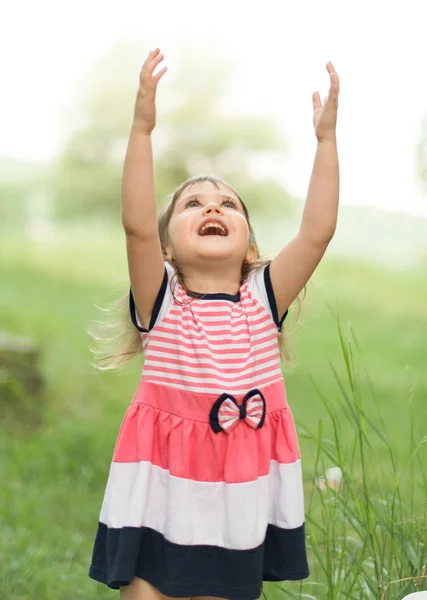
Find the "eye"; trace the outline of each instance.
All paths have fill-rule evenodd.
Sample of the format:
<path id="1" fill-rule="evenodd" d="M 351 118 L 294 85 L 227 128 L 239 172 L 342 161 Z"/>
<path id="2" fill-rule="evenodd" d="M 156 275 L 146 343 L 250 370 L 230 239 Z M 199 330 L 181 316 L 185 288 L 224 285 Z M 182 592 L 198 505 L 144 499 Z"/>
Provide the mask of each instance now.
<path id="1" fill-rule="evenodd" d="M 222 205 L 228 204 L 232 206 L 233 208 L 238 209 L 238 205 L 236 201 L 231 198 L 227 198 L 223 200 Z M 191 198 L 186 202 L 185 207 L 186 208 L 191 207 L 189 206 L 193 203 L 201 204 L 197 198 Z"/>
<path id="2" fill-rule="evenodd" d="M 190 199 L 185 205 L 185 208 L 188 208 L 190 205 L 191 204 L 195 202 L 198 204 L 200 204 L 198 200 L 193 198 L 194 199 Z"/>
<path id="3" fill-rule="evenodd" d="M 233 199 L 229 198 L 228 198 L 223 201 L 223 205 L 227 203 L 232 205 L 234 209 L 235 208 L 238 208 L 237 204 Z"/>

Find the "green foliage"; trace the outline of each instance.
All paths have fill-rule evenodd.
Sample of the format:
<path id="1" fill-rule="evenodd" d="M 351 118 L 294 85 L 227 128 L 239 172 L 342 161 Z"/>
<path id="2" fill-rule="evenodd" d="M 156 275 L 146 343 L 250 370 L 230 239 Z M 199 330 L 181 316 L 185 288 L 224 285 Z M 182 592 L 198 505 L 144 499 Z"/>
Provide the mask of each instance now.
<path id="1" fill-rule="evenodd" d="M 312 431 L 302 430 L 300 436 L 317 448 L 314 469 L 315 482 L 321 480 L 327 466 L 338 465 L 344 476 L 339 485 L 314 486 L 308 494 L 307 521 L 307 538 L 312 567 L 312 581 L 304 582 L 300 589 L 317 595 L 311 597 L 333 600 L 344 598 L 370 600 L 392 600 L 414 591 L 427 589 L 426 569 L 427 559 L 427 479 L 424 466 L 427 460 L 427 436 L 423 435 L 412 401 L 411 392 L 405 403 L 409 434 L 405 444 L 408 453 L 402 461 L 402 451 L 387 426 L 384 407 L 380 405 L 368 373 L 360 370 L 357 357 L 359 344 L 351 328 L 346 339 L 338 321 L 338 334 L 345 368 L 341 376 L 339 365 L 330 364 L 339 391 L 334 399 L 326 397 L 314 380 L 313 385 L 324 406 L 326 418 L 319 420 L 317 429 Z M 371 394 L 360 394 L 360 382 L 366 377 L 371 385 Z M 372 401 L 376 406 L 381 421 L 378 426 L 370 416 Z M 351 435 L 344 435 L 344 422 L 350 425 Z M 299 592 L 290 597 L 299 598 Z"/>
<path id="2" fill-rule="evenodd" d="M 212 63 L 205 57 L 188 54 L 182 57 L 175 80 L 162 79 L 157 94 L 157 126 L 153 134 L 157 196 L 161 201 L 188 177 L 198 174 L 213 174 L 228 180 L 241 194 L 251 209 L 264 212 L 280 204 L 282 211 L 291 208 L 289 193 L 269 176 L 261 177 L 256 175 L 256 160 L 263 157 L 272 160 L 283 158 L 286 147 L 274 121 L 268 117 L 250 117 L 239 114 L 226 114 L 221 109 L 221 102 L 232 80 L 232 73 L 227 62 L 217 55 Z M 70 134 L 56 163 L 53 176 L 55 213 L 62 218 L 91 214 L 113 216 L 117 220 L 119 212 L 121 171 L 132 119 L 140 66 L 136 60 L 140 50 L 121 43 L 90 69 L 79 105 L 69 119 L 68 126 Z"/>

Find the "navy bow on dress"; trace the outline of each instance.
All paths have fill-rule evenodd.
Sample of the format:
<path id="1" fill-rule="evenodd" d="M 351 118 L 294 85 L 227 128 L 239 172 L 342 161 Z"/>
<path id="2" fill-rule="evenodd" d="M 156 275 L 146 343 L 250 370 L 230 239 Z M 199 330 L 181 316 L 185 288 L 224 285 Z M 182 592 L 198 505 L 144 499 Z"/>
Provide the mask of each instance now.
<path id="1" fill-rule="evenodd" d="M 238 425 L 239 420 L 244 420 L 246 424 L 255 429 L 262 427 L 265 419 L 266 407 L 265 399 L 262 393 L 257 389 L 251 389 L 245 396 L 240 406 L 234 397 L 227 393 L 221 394 L 215 402 L 210 412 L 210 423 L 213 430 L 216 434 L 222 431 L 229 433 Z"/>

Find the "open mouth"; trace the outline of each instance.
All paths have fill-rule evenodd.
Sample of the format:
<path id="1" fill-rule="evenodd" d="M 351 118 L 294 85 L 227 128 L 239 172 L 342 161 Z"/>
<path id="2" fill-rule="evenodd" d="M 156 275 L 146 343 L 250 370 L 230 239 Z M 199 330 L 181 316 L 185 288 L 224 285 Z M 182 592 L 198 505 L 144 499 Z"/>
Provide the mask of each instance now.
<path id="1" fill-rule="evenodd" d="M 217 223 L 207 223 L 200 229 L 198 233 L 202 236 L 215 235 L 223 237 L 227 237 L 228 233 L 227 229 L 221 225 Z"/>

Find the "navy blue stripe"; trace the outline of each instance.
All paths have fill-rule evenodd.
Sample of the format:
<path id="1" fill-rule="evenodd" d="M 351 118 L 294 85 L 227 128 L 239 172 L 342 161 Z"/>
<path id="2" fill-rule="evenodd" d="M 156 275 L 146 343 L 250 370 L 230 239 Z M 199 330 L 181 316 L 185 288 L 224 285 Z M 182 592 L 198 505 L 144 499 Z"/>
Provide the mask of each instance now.
<path id="1" fill-rule="evenodd" d="M 126 527 L 119 529 L 109 529 L 105 524 L 99 523 L 89 575 L 92 578 L 114 589 L 127 584 L 136 576 L 146 580 L 166 595 L 172 597 L 214 596 L 236 600 L 258 599 L 262 591 L 262 581 L 302 580 L 309 576 L 305 545 L 305 525 L 291 530 L 282 529 L 268 524 L 265 542 L 256 548 L 248 550 L 230 550 L 215 546 L 201 545 L 190 546 L 175 544 L 166 540 L 160 533 L 145 527 L 138 528 Z"/>
<path id="2" fill-rule="evenodd" d="M 287 309 L 285 313 L 279 320 L 279 318 L 276 301 L 271 281 L 270 270 L 270 263 L 264 268 L 264 281 L 267 294 L 270 306 L 272 313 L 273 319 L 279 331 L 281 331 L 283 323 L 288 313 Z"/>
<path id="3" fill-rule="evenodd" d="M 166 267 L 165 268 L 164 277 L 158 294 L 155 302 L 151 316 L 149 325 L 149 329 L 147 329 L 138 325 L 136 315 L 136 309 L 132 291 L 130 288 L 129 297 L 129 307 L 131 319 L 134 326 L 141 332 L 147 332 L 153 328 L 159 313 L 165 294 L 168 281 L 168 277 Z"/>
<path id="4" fill-rule="evenodd" d="M 190 291 L 189 289 L 189 295 L 201 300 L 227 300 L 233 302 L 240 302 L 241 298 L 240 291 L 235 294 L 221 293 L 209 293 L 203 294 L 198 292 Z"/>

